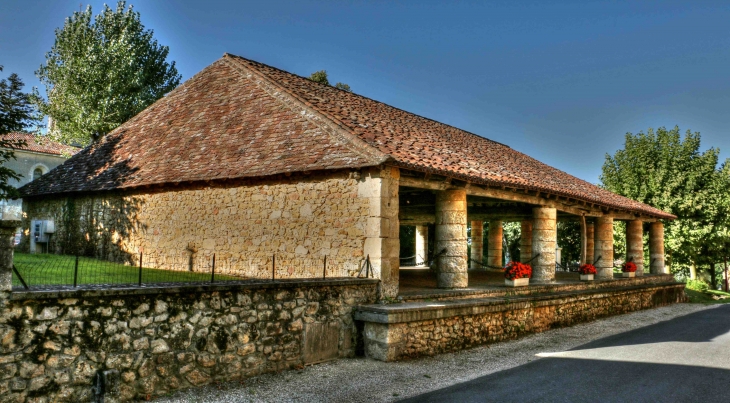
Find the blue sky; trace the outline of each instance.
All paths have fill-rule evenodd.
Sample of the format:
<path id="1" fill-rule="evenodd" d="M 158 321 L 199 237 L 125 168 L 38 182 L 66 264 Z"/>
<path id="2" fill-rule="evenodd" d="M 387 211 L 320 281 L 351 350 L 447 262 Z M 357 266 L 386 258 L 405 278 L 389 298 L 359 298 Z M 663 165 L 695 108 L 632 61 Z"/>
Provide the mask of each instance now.
<path id="1" fill-rule="evenodd" d="M 498 141 L 576 176 L 597 184 L 606 153 L 613 153 L 623 145 L 624 134 L 664 126 L 691 129 L 702 133 L 703 148 L 720 147 L 722 159 L 730 157 L 730 34 L 730 2 L 677 2 L 505 1 L 501 2 L 271 1 L 131 1 L 146 27 L 154 30 L 159 42 L 170 47 L 170 55 L 185 80 L 229 51 L 303 76 L 325 68 L 333 81 L 346 82 L 357 93 Z M 54 29 L 63 25 L 64 18 L 79 10 L 80 1 L 1 0 L 0 7 L 0 65 L 6 66 L 2 76 L 17 72 L 29 87 L 40 85 L 34 75 L 54 41 Z M 97 14 L 104 2 L 92 1 L 91 6 Z"/>

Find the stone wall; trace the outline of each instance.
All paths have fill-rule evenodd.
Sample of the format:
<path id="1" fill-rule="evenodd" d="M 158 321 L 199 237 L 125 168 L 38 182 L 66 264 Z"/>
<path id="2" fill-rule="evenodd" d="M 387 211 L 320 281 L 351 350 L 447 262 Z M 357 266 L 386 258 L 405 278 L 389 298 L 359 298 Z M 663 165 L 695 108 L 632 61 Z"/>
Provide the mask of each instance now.
<path id="1" fill-rule="evenodd" d="M 355 314 L 356 319 L 364 322 L 365 353 L 368 357 L 385 361 L 392 361 L 420 356 L 426 356 L 469 348 L 477 345 L 513 339 L 525 334 L 545 331 L 555 327 L 566 326 L 603 317 L 685 301 L 684 284 L 672 283 L 645 285 L 622 289 L 592 290 L 552 295 L 513 297 L 501 299 L 465 300 L 409 303 L 384 306 L 359 307 Z"/>
<path id="2" fill-rule="evenodd" d="M 106 401 L 141 399 L 184 388 L 282 370 L 328 359 L 353 356 L 358 342 L 352 311 L 354 305 L 375 302 L 377 280 L 340 279 L 303 282 L 275 282 L 263 284 L 133 290 L 39 293 L 6 293 L 0 304 L 0 402 L 71 402 L 91 400 L 93 379 L 99 370 L 118 371 L 119 394 Z"/>
<path id="3" fill-rule="evenodd" d="M 357 172 L 335 172 L 321 175 L 300 175 L 282 179 L 234 184 L 209 184 L 205 186 L 171 188 L 122 193 L 106 193 L 73 197 L 55 197 L 33 198 L 25 202 L 25 235 L 20 250 L 33 249 L 27 231 L 31 219 L 53 219 L 57 232 L 51 237 L 51 250 L 60 253 L 73 253 L 76 248 L 83 254 L 137 265 L 139 253 L 143 252 L 145 266 L 171 269 L 188 270 L 188 261 L 195 261 L 194 267 L 204 267 L 216 253 L 216 272 L 237 274 L 249 277 L 271 277 L 272 256 L 277 255 L 277 278 L 295 278 L 318 277 L 322 276 L 322 259 L 328 257 L 328 276 L 353 276 L 359 270 L 366 255 L 366 242 L 373 233 L 378 236 L 381 221 L 371 218 L 380 211 L 379 203 L 376 209 L 370 204 L 381 201 L 362 189 L 379 188 L 381 182 L 373 183 L 370 174 Z M 395 234 L 398 235 L 396 202 Z"/>

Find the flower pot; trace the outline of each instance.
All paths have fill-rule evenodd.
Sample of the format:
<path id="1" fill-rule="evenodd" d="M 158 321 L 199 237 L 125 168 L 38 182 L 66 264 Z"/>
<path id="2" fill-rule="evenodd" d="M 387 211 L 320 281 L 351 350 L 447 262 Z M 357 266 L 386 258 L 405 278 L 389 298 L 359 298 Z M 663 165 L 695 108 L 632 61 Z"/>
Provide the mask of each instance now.
<path id="1" fill-rule="evenodd" d="M 627 277 L 632 278 L 630 277 L 635 277 L 635 272 L 622 272 L 622 277 Z"/>
<path id="2" fill-rule="evenodd" d="M 594 274 L 580 274 L 580 280 L 583 281 L 593 281 L 594 279 Z"/>
<path id="3" fill-rule="evenodd" d="M 505 285 L 509 287 L 514 287 L 527 286 L 529 283 L 529 278 L 520 278 L 512 280 L 506 279 L 505 280 Z"/>

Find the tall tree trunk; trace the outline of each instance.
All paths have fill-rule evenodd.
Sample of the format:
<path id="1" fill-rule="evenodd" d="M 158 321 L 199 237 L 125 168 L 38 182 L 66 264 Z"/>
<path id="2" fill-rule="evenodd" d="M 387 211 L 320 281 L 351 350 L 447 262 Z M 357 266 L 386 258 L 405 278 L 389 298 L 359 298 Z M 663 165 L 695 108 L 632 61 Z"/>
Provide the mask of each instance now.
<path id="1" fill-rule="evenodd" d="M 690 266 L 690 279 L 695 280 L 697 277 L 697 272 L 696 263 L 693 261 Z"/>
<path id="2" fill-rule="evenodd" d="M 717 288 L 716 267 L 716 264 L 714 263 L 710 263 L 710 270 L 709 268 L 711 279 L 711 286 L 713 290 L 716 290 Z"/>

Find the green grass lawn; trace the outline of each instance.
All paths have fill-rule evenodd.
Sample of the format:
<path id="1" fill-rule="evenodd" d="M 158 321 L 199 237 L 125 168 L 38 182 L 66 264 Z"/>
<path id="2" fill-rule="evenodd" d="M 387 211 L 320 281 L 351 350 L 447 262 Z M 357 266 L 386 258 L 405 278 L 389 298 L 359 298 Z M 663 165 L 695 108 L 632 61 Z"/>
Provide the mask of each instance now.
<path id="1" fill-rule="evenodd" d="M 29 287 L 44 285 L 73 285 L 76 260 L 73 256 L 46 254 L 34 254 L 14 253 L 14 265 Z M 139 267 L 130 266 L 86 257 L 79 257 L 77 284 L 137 284 L 139 280 Z M 198 272 L 165 270 L 142 267 L 142 284 L 168 282 L 209 282 L 212 274 Z M 215 274 L 216 281 L 239 280 L 243 278 Z M 21 282 L 13 272 L 12 282 L 13 286 L 23 287 Z"/>
<path id="2" fill-rule="evenodd" d="M 691 303 L 718 304 L 726 303 L 730 303 L 730 294 L 722 291 L 714 290 L 708 290 L 704 292 L 693 290 L 685 287 L 685 291 Z"/>

